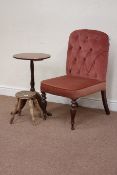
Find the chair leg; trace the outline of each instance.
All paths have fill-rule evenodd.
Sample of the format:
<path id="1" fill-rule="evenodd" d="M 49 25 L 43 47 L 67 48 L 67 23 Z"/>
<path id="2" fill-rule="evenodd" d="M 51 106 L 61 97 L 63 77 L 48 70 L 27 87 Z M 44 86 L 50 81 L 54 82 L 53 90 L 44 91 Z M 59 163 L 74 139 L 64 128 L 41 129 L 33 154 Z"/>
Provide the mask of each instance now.
<path id="1" fill-rule="evenodd" d="M 78 105 L 76 101 L 77 100 L 72 100 L 71 103 L 71 107 L 70 111 L 71 115 L 71 130 L 72 130 L 76 129 L 74 127 L 74 121 L 77 109 Z"/>
<path id="2" fill-rule="evenodd" d="M 45 121 L 47 117 L 47 111 L 46 110 L 47 104 L 46 97 L 46 93 L 44 92 L 43 91 L 41 95 L 42 99 L 42 107 L 44 119 Z"/>
<path id="3" fill-rule="evenodd" d="M 102 90 L 104 91 L 101 91 L 102 99 L 103 104 L 106 114 L 109 115 L 110 113 L 109 108 L 107 102 L 106 94 L 106 90 Z"/>

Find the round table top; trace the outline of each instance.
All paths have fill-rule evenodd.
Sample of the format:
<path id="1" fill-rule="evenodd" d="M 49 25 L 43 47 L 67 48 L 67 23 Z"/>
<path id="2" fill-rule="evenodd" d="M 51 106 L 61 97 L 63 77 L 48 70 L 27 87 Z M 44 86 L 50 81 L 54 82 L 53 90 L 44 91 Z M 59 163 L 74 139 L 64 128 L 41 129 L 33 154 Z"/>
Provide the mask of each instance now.
<path id="1" fill-rule="evenodd" d="M 40 61 L 51 57 L 50 56 L 49 54 L 41 53 L 18 53 L 20 54 L 13 55 L 13 58 L 24 60 L 29 60 Z"/>

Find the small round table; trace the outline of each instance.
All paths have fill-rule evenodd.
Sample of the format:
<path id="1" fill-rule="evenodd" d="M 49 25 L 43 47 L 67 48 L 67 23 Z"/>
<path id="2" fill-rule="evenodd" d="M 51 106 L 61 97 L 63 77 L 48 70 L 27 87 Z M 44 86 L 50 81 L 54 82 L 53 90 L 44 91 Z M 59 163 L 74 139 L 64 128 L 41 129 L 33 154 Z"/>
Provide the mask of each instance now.
<path id="1" fill-rule="evenodd" d="M 22 60 L 29 60 L 30 62 L 30 63 L 31 79 L 30 84 L 31 88 L 30 86 L 30 91 L 35 92 L 35 87 L 34 72 L 34 61 L 42 61 L 42 60 L 50 58 L 50 55 L 49 54 L 41 53 L 20 53 L 18 54 L 13 55 L 13 59 L 14 58 Z M 38 102 L 41 109 L 42 109 L 43 113 L 45 113 L 45 110 L 41 96 L 37 91 L 36 93 L 36 97 L 35 97 Z M 26 99 L 22 99 L 21 106 L 21 108 L 22 110 L 25 105 L 27 100 Z M 49 116 L 52 114 L 46 111 L 46 114 Z M 18 111 L 15 112 L 18 113 Z"/>
<path id="2" fill-rule="evenodd" d="M 31 80 L 30 84 L 31 86 L 30 90 L 33 91 L 35 91 L 35 87 L 33 86 L 35 86 L 34 77 L 34 61 L 42 61 L 42 60 L 50 58 L 50 55 L 49 54 L 39 53 L 22 53 L 14 55 L 13 54 L 13 58 L 24 60 L 30 60 L 30 64 L 31 76 Z"/>

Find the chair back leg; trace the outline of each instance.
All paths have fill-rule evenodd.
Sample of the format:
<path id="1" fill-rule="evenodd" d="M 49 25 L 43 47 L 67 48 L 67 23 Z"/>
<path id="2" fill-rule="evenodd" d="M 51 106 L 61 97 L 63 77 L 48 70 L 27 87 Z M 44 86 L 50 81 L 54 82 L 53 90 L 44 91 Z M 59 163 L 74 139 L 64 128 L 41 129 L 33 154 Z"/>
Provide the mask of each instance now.
<path id="1" fill-rule="evenodd" d="M 106 94 L 106 90 L 102 90 L 104 91 L 101 91 L 102 100 L 105 111 L 108 116 L 110 113 L 107 101 Z"/>

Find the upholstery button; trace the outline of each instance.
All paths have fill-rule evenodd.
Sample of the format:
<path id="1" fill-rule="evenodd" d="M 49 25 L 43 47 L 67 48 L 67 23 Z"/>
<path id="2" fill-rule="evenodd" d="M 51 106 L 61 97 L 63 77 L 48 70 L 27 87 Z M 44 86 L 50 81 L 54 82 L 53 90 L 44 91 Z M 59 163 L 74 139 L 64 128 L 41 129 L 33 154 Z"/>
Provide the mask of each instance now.
<path id="1" fill-rule="evenodd" d="M 81 50 L 81 46 L 80 45 L 79 50 Z"/>
<path id="2" fill-rule="evenodd" d="M 90 48 L 90 51 L 92 51 L 92 48 Z"/>
<path id="3" fill-rule="evenodd" d="M 71 73 L 71 69 L 70 68 L 69 73 Z"/>
<path id="4" fill-rule="evenodd" d="M 76 64 L 77 58 L 76 57 L 74 58 L 72 63 L 75 64 Z"/>
<path id="5" fill-rule="evenodd" d="M 86 61 L 86 60 L 85 56 L 83 60 Z"/>
<path id="6" fill-rule="evenodd" d="M 76 56 L 74 59 L 75 63 L 77 60 Z"/>

